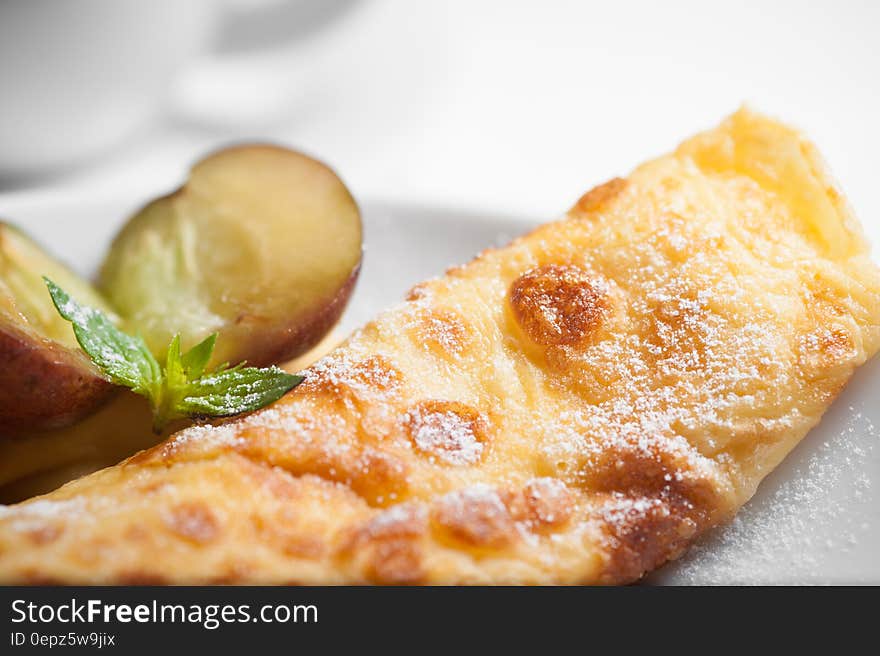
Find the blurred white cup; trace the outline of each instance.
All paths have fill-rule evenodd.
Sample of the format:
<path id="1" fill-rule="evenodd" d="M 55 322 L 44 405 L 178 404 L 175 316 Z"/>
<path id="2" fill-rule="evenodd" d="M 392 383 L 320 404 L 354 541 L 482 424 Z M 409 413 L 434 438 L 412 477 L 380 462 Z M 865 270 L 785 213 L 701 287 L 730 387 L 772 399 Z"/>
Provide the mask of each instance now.
<path id="1" fill-rule="evenodd" d="M 242 121 L 265 116 L 272 105 L 287 109 L 275 96 L 296 94 L 317 58 L 316 46 L 294 53 L 301 65 L 293 66 L 285 51 L 337 21 L 358 0 L 0 0 L 0 181 L 61 170 L 115 147 L 164 109 L 202 122 Z"/>
<path id="2" fill-rule="evenodd" d="M 215 0 L 2 0 L 0 8 L 0 177 L 20 176 L 56 169 L 80 161 L 112 147 L 145 123 L 163 105 L 169 82 L 179 69 L 208 46 L 219 22 Z"/>

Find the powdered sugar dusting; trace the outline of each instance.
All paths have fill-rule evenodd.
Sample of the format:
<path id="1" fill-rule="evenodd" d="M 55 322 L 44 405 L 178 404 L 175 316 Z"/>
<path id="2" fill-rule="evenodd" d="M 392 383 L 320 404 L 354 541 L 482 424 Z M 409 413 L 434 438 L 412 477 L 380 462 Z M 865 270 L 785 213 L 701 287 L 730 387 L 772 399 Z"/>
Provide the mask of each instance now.
<path id="1" fill-rule="evenodd" d="M 826 423 L 816 429 L 782 466 L 765 481 L 755 498 L 740 511 L 730 524 L 717 530 L 693 546 L 690 552 L 678 562 L 671 564 L 652 578 L 655 582 L 689 584 L 843 583 L 876 582 L 877 569 L 868 572 L 864 560 L 877 520 L 877 509 L 871 491 L 880 470 L 880 433 L 871 419 L 850 404 L 829 413 Z"/>
<path id="2" fill-rule="evenodd" d="M 366 359 L 361 359 L 347 351 L 334 351 L 316 362 L 304 372 L 306 389 L 312 384 L 324 384 L 335 390 L 346 388 L 362 396 L 374 395 L 379 391 L 391 389 L 398 383 L 398 373 L 383 356 L 373 356 Z M 353 343 L 348 346 L 352 351 Z M 350 341 L 354 342 L 357 336 Z"/>
<path id="3" fill-rule="evenodd" d="M 15 531 L 27 532 L 33 530 L 39 530 L 55 522 L 72 519 L 78 520 L 84 517 L 85 501 L 82 497 L 63 500 L 37 499 L 21 506 L 0 506 L 0 520 L 10 517 L 9 528 Z"/>
<path id="4" fill-rule="evenodd" d="M 508 517 L 508 511 L 496 489 L 487 484 L 479 483 L 457 491 L 448 493 L 440 498 L 437 503 L 453 516 L 464 517 L 472 513 L 474 508 L 479 507 L 484 514 L 500 517 Z"/>
<path id="5" fill-rule="evenodd" d="M 374 516 L 366 526 L 366 532 L 373 537 L 385 534 L 418 533 L 422 522 L 426 521 L 427 515 L 426 509 L 420 505 L 403 503 L 391 507 Z"/>
<path id="6" fill-rule="evenodd" d="M 214 447 L 234 447 L 243 445 L 243 439 L 240 434 L 237 422 L 215 426 L 209 424 L 192 426 L 177 433 L 166 442 L 161 449 L 168 455 L 187 448 L 190 443 L 198 444 L 199 448 Z"/>
<path id="7" fill-rule="evenodd" d="M 643 517 L 653 512 L 661 513 L 666 516 L 670 515 L 669 507 L 659 498 L 633 498 L 616 493 L 609 504 L 603 509 L 603 516 L 606 521 L 617 526 L 624 527 L 634 523 L 634 518 Z"/>
<path id="8" fill-rule="evenodd" d="M 433 410 L 420 405 L 409 411 L 408 423 L 414 444 L 421 451 L 448 464 L 459 465 L 473 464 L 479 460 L 485 447 L 476 434 L 474 423 L 453 410 Z"/>

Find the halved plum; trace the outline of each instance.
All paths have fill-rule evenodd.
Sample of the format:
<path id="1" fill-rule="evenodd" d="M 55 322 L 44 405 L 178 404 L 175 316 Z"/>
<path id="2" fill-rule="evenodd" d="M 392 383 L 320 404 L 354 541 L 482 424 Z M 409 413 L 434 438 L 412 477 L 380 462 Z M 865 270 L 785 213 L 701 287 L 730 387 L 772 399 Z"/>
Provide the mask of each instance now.
<path id="1" fill-rule="evenodd" d="M 112 314 L 106 303 L 89 283 L 55 259 L 17 228 L 0 221 L 0 437 L 22 429 L 37 430 L 65 426 L 94 411 L 116 389 L 100 373 L 78 346 L 70 324 L 58 315 L 41 276 L 49 277 L 83 302 Z"/>
<path id="2" fill-rule="evenodd" d="M 99 287 L 123 317 L 129 329 L 139 331 L 157 356 L 163 356 L 173 335 L 181 332 L 182 347 L 189 348 L 214 331 L 220 333 L 212 363 L 248 361 L 251 365 L 262 366 L 287 360 L 313 348 L 338 320 L 349 299 L 360 268 L 362 231 L 358 207 L 345 185 L 329 167 L 301 153 L 270 145 L 241 145 L 216 152 L 193 166 L 186 184 L 173 193 L 150 203 L 131 219 L 115 239 L 100 272 Z"/>

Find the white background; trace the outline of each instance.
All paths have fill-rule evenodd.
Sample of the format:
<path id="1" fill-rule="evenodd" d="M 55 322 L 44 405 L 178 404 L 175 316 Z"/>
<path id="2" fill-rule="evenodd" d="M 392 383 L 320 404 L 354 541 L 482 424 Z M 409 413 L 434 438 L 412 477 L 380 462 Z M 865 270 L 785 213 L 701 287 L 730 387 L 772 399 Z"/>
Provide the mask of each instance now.
<path id="1" fill-rule="evenodd" d="M 874 240 L 880 239 L 880 201 L 876 155 L 880 150 L 880 45 L 880 3 L 867 0 L 695 2 L 477 1 L 362 1 L 314 36 L 283 45 L 266 54 L 227 57 L 207 56 L 182 72 L 170 97 L 168 113 L 111 155 L 50 180 L 0 181 L 0 213 L 25 223 L 33 203 L 113 196 L 133 206 L 178 183 L 187 165 L 204 152 L 230 140 L 259 137 L 307 149 L 335 166 L 360 198 L 412 201 L 433 206 L 473 208 L 543 220 L 562 213 L 586 188 L 667 150 L 696 130 L 712 126 L 745 101 L 803 128 L 819 144 Z"/>

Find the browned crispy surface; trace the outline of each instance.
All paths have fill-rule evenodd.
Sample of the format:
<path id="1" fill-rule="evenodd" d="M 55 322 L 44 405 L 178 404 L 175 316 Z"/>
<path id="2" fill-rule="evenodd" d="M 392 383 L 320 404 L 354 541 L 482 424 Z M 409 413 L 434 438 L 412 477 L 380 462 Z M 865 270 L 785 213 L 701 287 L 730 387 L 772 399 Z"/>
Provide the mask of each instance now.
<path id="1" fill-rule="evenodd" d="M 794 131 L 744 110 L 717 129 L 688 140 L 678 151 L 585 194 L 568 216 L 416 288 L 404 304 L 385 312 L 308 370 L 303 384 L 270 408 L 219 427 L 193 427 L 117 466 L 78 480 L 49 495 L 4 509 L 0 518 L 0 578 L 6 582 L 539 583 L 628 583 L 680 553 L 704 530 L 728 517 L 750 497 L 758 483 L 817 421 L 856 367 L 876 352 L 880 335 L 880 278 L 855 220 L 827 177 L 812 146 Z"/>

